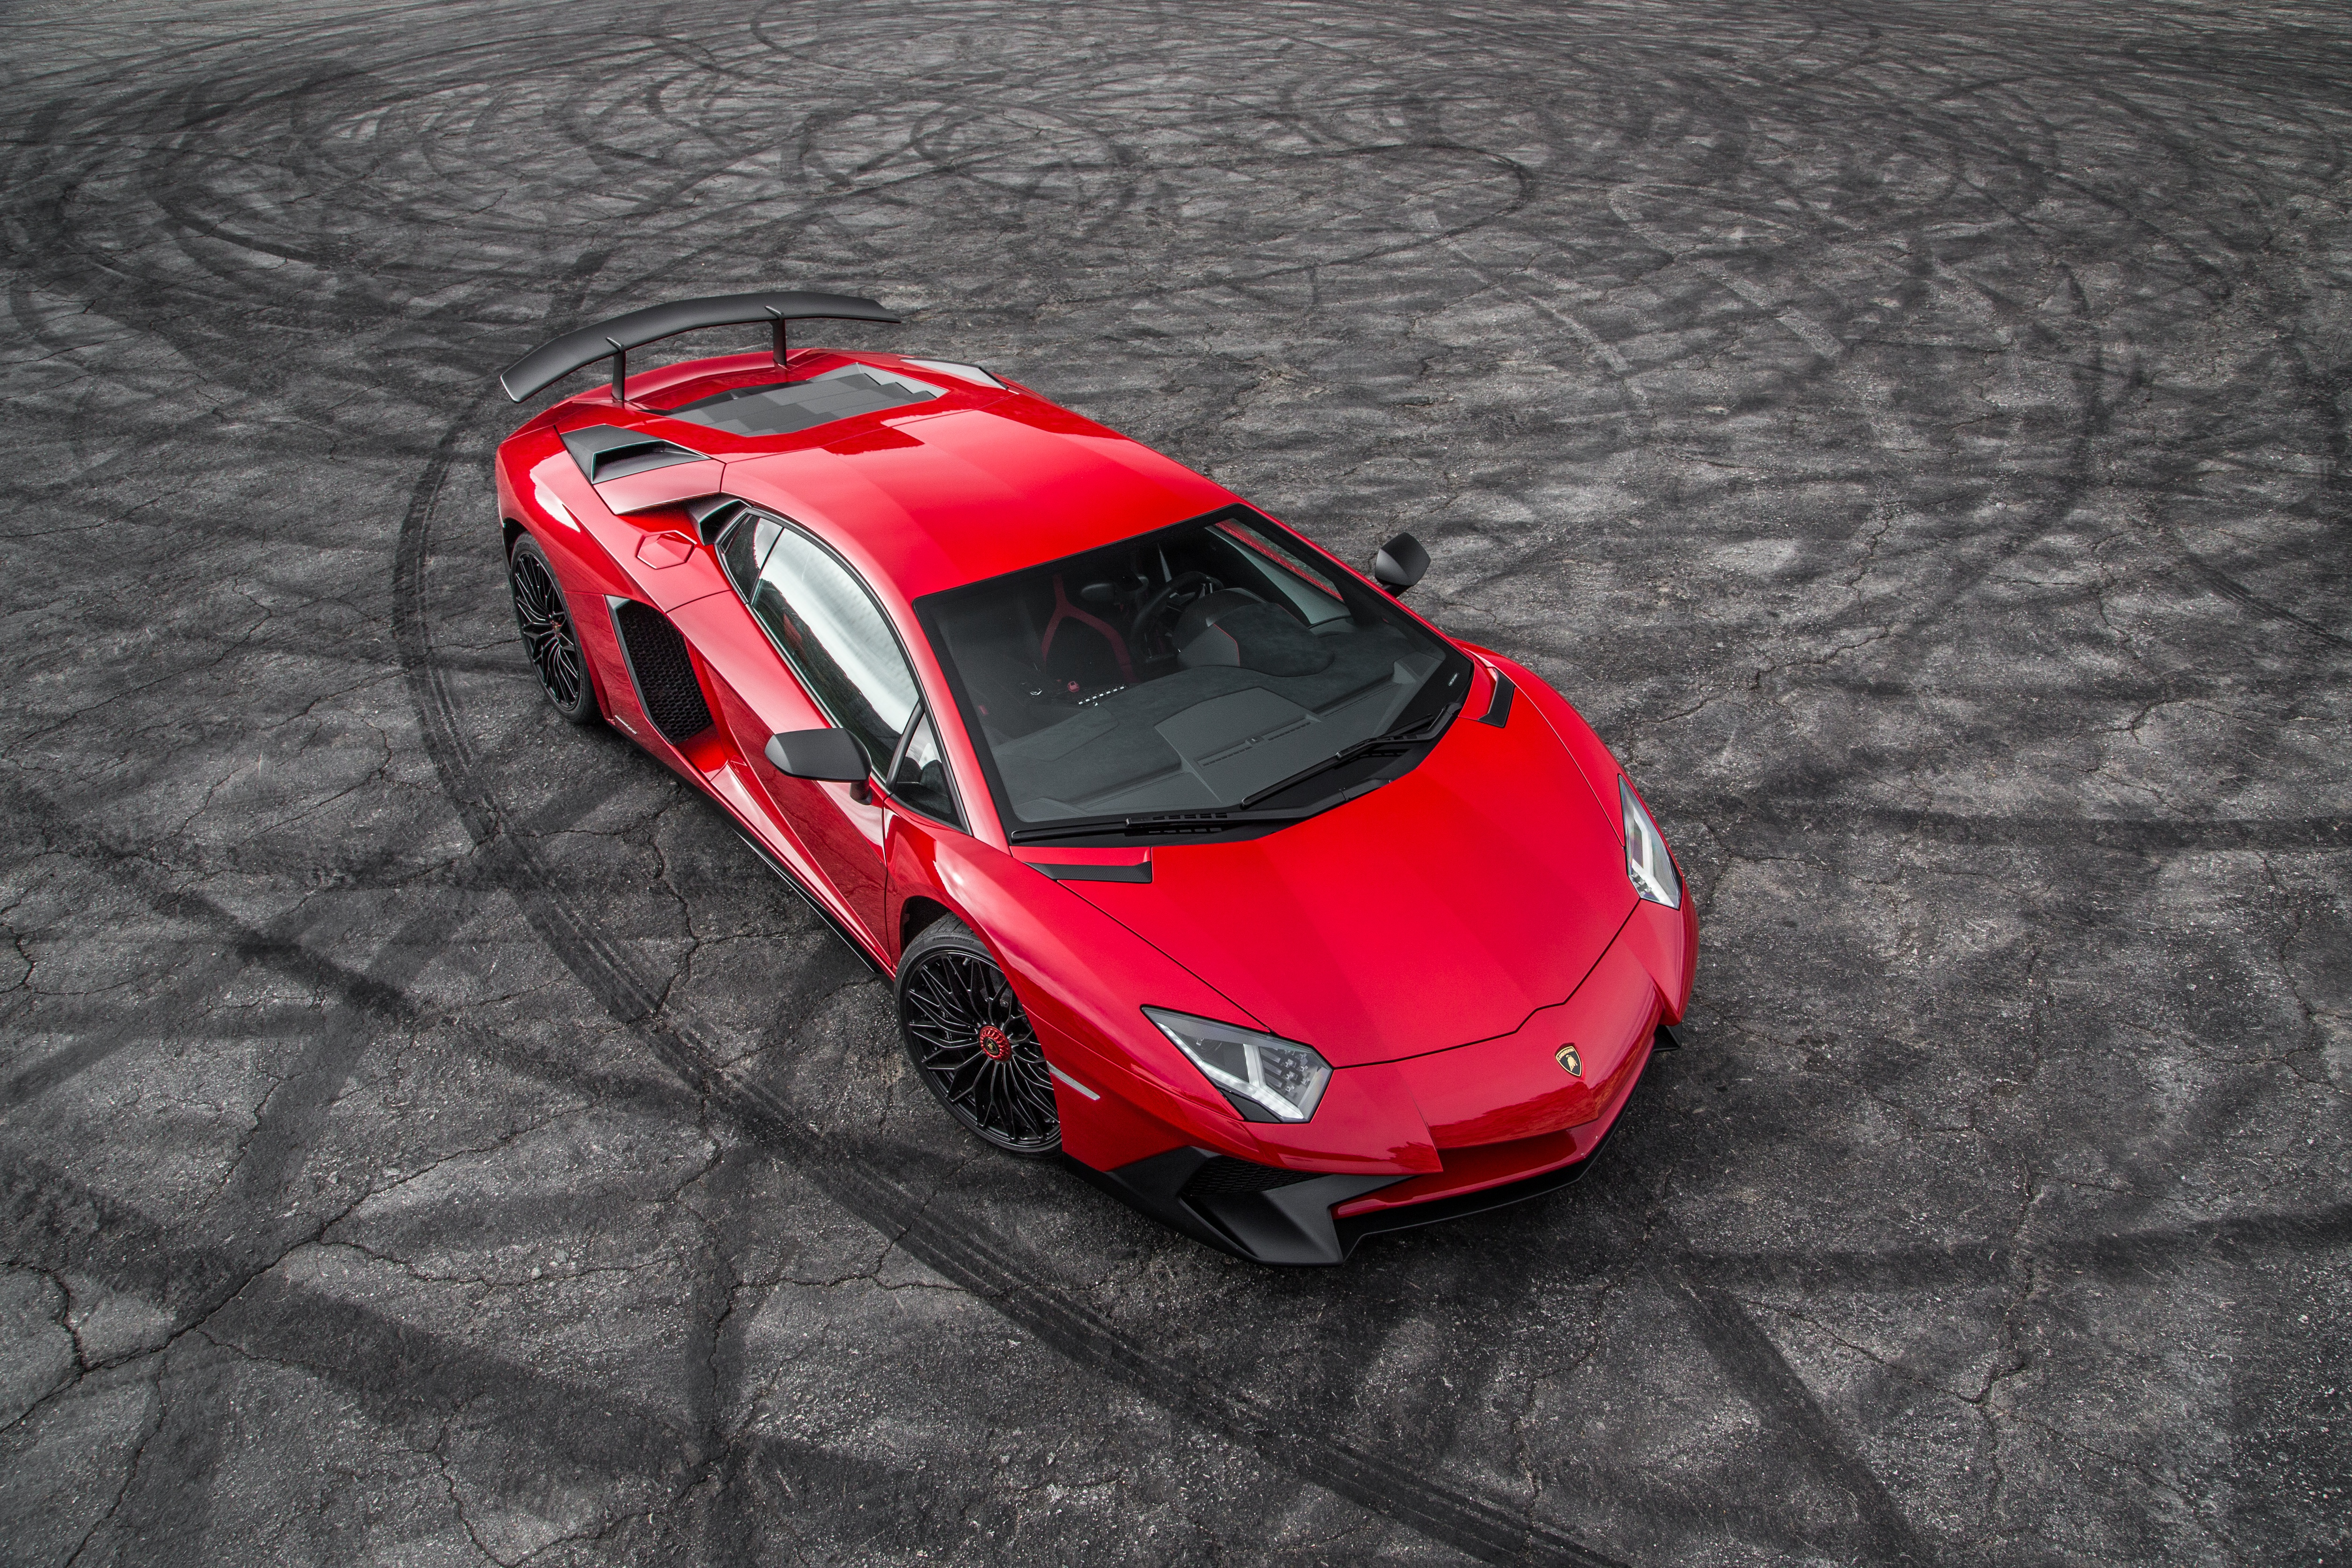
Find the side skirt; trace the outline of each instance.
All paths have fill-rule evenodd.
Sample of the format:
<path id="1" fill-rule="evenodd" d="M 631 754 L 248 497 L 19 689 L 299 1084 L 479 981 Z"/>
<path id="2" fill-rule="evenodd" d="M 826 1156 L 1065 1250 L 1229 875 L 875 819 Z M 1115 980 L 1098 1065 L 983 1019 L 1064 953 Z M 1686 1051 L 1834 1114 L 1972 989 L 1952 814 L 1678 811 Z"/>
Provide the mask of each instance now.
<path id="1" fill-rule="evenodd" d="M 744 842 L 769 868 L 781 878 L 877 977 L 889 983 L 895 975 L 866 946 L 805 887 L 799 877 L 786 865 L 775 857 L 736 820 L 732 809 L 707 786 L 702 793 L 726 816 Z"/>

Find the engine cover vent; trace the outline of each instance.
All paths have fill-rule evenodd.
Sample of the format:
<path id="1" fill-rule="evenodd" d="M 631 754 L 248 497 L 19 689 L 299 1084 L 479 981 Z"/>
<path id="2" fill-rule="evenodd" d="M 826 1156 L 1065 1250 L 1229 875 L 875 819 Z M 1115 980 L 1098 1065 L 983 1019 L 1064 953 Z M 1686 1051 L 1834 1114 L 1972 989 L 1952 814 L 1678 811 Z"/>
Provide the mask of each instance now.
<path id="1" fill-rule="evenodd" d="M 677 464 L 706 461 L 705 455 L 657 437 L 611 426 L 596 425 L 563 433 L 560 438 L 589 481 L 600 482 Z"/>

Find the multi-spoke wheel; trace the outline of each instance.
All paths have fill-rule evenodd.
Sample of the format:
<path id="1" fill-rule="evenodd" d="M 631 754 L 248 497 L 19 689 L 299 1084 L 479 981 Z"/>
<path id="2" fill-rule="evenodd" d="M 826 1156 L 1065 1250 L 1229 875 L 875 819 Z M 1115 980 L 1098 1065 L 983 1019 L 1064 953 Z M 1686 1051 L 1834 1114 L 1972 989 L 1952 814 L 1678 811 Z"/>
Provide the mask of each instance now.
<path id="1" fill-rule="evenodd" d="M 973 1132 L 999 1149 L 1022 1155 L 1043 1156 L 1059 1150 L 1060 1136 L 1052 1080 L 1041 1048 L 1007 980 L 982 942 L 962 924 L 943 917 L 910 942 L 898 968 L 898 1002 L 902 1037 L 919 1074 L 950 1112 Z"/>
<path id="2" fill-rule="evenodd" d="M 518 540 L 509 562 L 510 585 L 517 622 L 529 655 L 550 702 L 563 718 L 575 724 L 590 723 L 599 715 L 578 635 L 551 564 L 538 543 L 526 534 Z"/>

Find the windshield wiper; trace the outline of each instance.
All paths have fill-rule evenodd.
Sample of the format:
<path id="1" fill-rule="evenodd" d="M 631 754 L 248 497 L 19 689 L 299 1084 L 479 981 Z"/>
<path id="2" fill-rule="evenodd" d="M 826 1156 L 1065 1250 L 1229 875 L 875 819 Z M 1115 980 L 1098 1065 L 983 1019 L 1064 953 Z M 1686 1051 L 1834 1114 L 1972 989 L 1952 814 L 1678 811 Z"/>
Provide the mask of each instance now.
<path id="1" fill-rule="evenodd" d="M 1424 720 L 1355 743 L 1291 776 L 1250 795 L 1234 807 L 1076 819 L 1066 823 L 1022 828 L 1008 833 L 1008 841 L 1015 844 L 1097 835 L 1223 831 L 1231 826 L 1301 821 L 1333 805 L 1379 787 L 1388 780 L 1365 780 L 1344 792 L 1336 802 L 1321 803 L 1312 809 L 1253 810 L 1255 804 L 1348 762 L 1385 747 L 1402 749 L 1434 737 L 1460 707 L 1457 701 Z"/>
<path id="2" fill-rule="evenodd" d="M 1142 834 L 1194 831 L 1206 833 L 1222 831 L 1229 826 L 1303 820 L 1315 813 L 1299 811 L 1256 811 L 1234 808 L 1145 814 L 1125 816 L 1078 819 L 1066 824 L 1023 828 L 1008 833 L 1008 841 L 1016 844 L 1087 836 L 1120 833 Z"/>
<path id="3" fill-rule="evenodd" d="M 1240 805 L 1244 809 L 1351 761 L 1386 748 L 1402 749 L 1435 737 L 1461 705 L 1454 702 L 1423 721 L 1349 745 L 1330 756 L 1245 797 Z"/>

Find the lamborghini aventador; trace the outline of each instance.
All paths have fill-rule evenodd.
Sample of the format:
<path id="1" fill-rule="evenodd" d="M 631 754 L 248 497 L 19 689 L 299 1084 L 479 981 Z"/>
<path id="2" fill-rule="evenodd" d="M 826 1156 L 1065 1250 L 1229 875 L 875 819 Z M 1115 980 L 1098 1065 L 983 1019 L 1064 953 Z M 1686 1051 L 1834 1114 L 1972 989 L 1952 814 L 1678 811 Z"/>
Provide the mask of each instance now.
<path id="1" fill-rule="evenodd" d="M 976 364 L 789 345 L 793 320 L 894 321 L 870 299 L 775 291 L 657 305 L 565 333 L 503 373 L 515 401 L 604 360 L 611 376 L 535 416 L 499 446 L 494 473 L 517 624 L 549 703 L 569 721 L 611 723 L 707 794 L 760 853 L 893 988 L 905 1049 L 940 1108 L 971 1133 L 1013 1156 L 1054 1157 L 1209 1245 L 1269 1263 L 1338 1263 L 1364 1235 L 1491 1207 L 1559 1187 L 1585 1172 L 1656 1047 L 1672 1045 L 1692 989 L 1697 928 L 1676 862 L 1631 780 L 1570 703 L 1510 658 L 1452 637 L 1401 603 L 1429 557 L 1401 533 L 1360 573 L 1200 474 Z M 628 351 L 691 329 L 765 323 L 767 349 L 628 373 Z"/>

